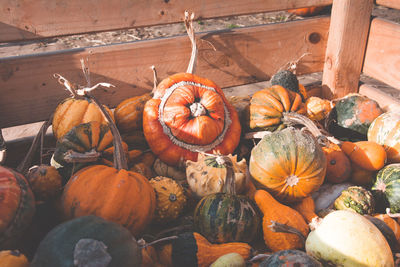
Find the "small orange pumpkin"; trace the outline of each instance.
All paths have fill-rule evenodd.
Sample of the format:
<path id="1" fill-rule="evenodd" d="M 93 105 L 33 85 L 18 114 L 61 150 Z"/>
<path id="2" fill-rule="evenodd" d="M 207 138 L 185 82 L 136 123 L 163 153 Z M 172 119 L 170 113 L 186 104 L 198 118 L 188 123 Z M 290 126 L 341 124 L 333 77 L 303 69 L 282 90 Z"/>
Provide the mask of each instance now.
<path id="1" fill-rule="evenodd" d="M 326 177 L 325 177 L 328 182 L 335 183 L 341 183 L 349 179 L 351 175 L 351 164 L 349 159 L 345 153 L 344 153 L 339 146 L 333 143 L 327 143 L 329 145 L 321 147 L 327 159 L 327 168 Z"/>

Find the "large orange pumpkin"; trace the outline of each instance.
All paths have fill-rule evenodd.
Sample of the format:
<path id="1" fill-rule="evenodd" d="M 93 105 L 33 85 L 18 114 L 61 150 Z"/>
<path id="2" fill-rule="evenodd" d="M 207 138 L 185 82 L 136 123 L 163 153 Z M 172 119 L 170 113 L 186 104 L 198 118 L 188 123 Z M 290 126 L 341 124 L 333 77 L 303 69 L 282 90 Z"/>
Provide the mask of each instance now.
<path id="1" fill-rule="evenodd" d="M 249 170 L 257 188 L 265 189 L 280 201 L 287 202 L 292 202 L 300 200 L 308 196 L 313 192 L 317 190 L 323 182 L 326 172 L 327 165 L 324 153 L 314 137 L 311 135 L 295 128 L 290 127 L 282 130 L 273 132 L 265 136 L 252 150 L 249 165 Z"/>

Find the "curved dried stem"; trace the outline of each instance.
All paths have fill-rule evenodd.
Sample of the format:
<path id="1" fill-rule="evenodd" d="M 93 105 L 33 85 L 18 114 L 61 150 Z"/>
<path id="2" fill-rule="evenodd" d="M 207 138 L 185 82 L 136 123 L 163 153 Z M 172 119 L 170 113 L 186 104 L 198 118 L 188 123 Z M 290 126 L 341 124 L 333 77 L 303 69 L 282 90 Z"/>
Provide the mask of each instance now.
<path id="1" fill-rule="evenodd" d="M 147 243 L 142 239 L 141 238 L 138 242 L 138 245 L 142 248 L 155 245 L 159 243 L 168 241 L 177 239 L 180 237 L 176 236 L 169 236 L 171 237 L 166 237 L 159 239 L 156 240 L 149 243 Z"/>
<path id="2" fill-rule="evenodd" d="M 271 231 L 275 232 L 279 232 L 295 234 L 298 235 L 304 245 L 306 239 L 304 235 L 297 229 L 291 226 L 274 221 L 271 220 L 271 224 L 267 227 L 269 227 Z"/>
<path id="3" fill-rule="evenodd" d="M 191 58 L 190 59 L 187 70 L 186 72 L 189 73 L 193 74 L 195 70 L 195 65 L 197 58 L 197 47 L 195 37 L 195 33 L 193 27 L 193 25 L 194 13 L 190 13 L 187 11 L 185 11 L 185 18 L 184 22 L 186 30 L 191 42 L 192 46 Z"/>
<path id="4" fill-rule="evenodd" d="M 52 75 L 57 79 L 59 83 L 65 87 L 71 94 L 71 95 L 73 98 L 77 98 L 78 96 L 77 92 L 76 94 L 77 85 L 72 83 L 68 80 L 59 74 L 56 73 Z"/>
<path id="5" fill-rule="evenodd" d="M 152 94 L 156 89 L 158 84 L 158 80 L 157 73 L 156 69 L 154 65 L 152 65 L 151 68 L 153 72 L 153 87 Z"/>

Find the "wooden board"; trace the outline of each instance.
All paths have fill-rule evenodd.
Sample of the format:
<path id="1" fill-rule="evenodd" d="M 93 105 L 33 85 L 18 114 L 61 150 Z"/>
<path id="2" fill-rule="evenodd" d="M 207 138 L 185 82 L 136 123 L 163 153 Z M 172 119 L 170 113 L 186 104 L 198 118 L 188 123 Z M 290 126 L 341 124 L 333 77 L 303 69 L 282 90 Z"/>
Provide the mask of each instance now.
<path id="1" fill-rule="evenodd" d="M 376 0 L 376 4 L 384 6 L 395 9 L 400 9 L 400 1 L 398 0 Z"/>
<path id="2" fill-rule="evenodd" d="M 299 7 L 327 5 L 331 4 L 333 0 L 287 0 L 283 1 L 269 0 L 255 0 L 249 1 L 237 0 L 225 1 L 203 0 L 199 1 L 177 0 L 104 0 L 91 1 L 83 0 L 56 1 L 52 0 L 0 0 L 0 33 L 0 42 L 20 40 L 26 40 L 47 37 L 80 33 L 111 30 L 181 22 L 185 9 L 194 12 L 197 18 L 206 19 L 210 18 L 282 10 Z"/>
<path id="3" fill-rule="evenodd" d="M 187 36 L 176 37 L 97 47 L 89 49 L 77 49 L 55 53 L 45 53 L 37 55 L 5 58 L 0 61 L 0 124 L 0 128 L 35 122 L 47 119 L 60 101 L 69 95 L 53 77 L 53 73 L 58 73 L 74 82 L 86 85 L 80 66 L 80 59 L 88 57 L 92 83 L 108 82 L 116 86 L 105 93 L 101 88 L 95 93 L 104 104 L 114 107 L 122 100 L 128 97 L 142 94 L 151 90 L 153 85 L 153 76 L 150 66 L 155 64 L 160 80 L 172 74 L 186 71 L 191 51 L 190 42 Z M 199 54 L 196 74 L 214 80 L 221 88 L 267 80 L 279 69 L 300 58 L 297 68 L 297 74 L 318 72 L 322 70 L 329 25 L 328 16 L 278 24 L 274 24 L 199 34 Z"/>
<path id="4" fill-rule="evenodd" d="M 400 90 L 400 73 L 399 69 L 400 63 L 400 24 L 376 18 L 372 22 L 365 57 L 365 62 L 363 68 L 363 72 L 372 77 Z"/>
<path id="5" fill-rule="evenodd" d="M 368 84 L 362 84 L 359 89 L 359 93 L 365 95 L 374 100 L 378 103 L 380 107 L 386 111 L 391 110 L 396 110 L 398 113 L 400 110 L 400 91 L 398 91 L 392 88 L 384 87 L 379 87 Z"/>
<path id="6" fill-rule="evenodd" d="M 323 97 L 330 99 L 340 97 L 352 92 L 357 92 L 358 86 L 359 76 L 361 72 L 364 54 L 368 33 L 373 5 L 373 0 L 353 0 L 349 1 L 334 1 L 332 6 L 330 32 L 327 48 L 323 73 Z"/>

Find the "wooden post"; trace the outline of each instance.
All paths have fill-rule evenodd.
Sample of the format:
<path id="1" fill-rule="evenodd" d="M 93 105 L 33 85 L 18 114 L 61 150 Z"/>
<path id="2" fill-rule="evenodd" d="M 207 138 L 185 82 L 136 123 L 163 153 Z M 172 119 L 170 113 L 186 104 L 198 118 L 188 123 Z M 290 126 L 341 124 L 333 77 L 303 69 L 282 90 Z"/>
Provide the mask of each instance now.
<path id="1" fill-rule="evenodd" d="M 358 92 L 359 79 L 362 67 L 373 6 L 373 0 L 333 0 L 331 19 L 323 72 L 322 87 L 323 97 L 330 99 L 341 97 L 349 93 Z"/>

